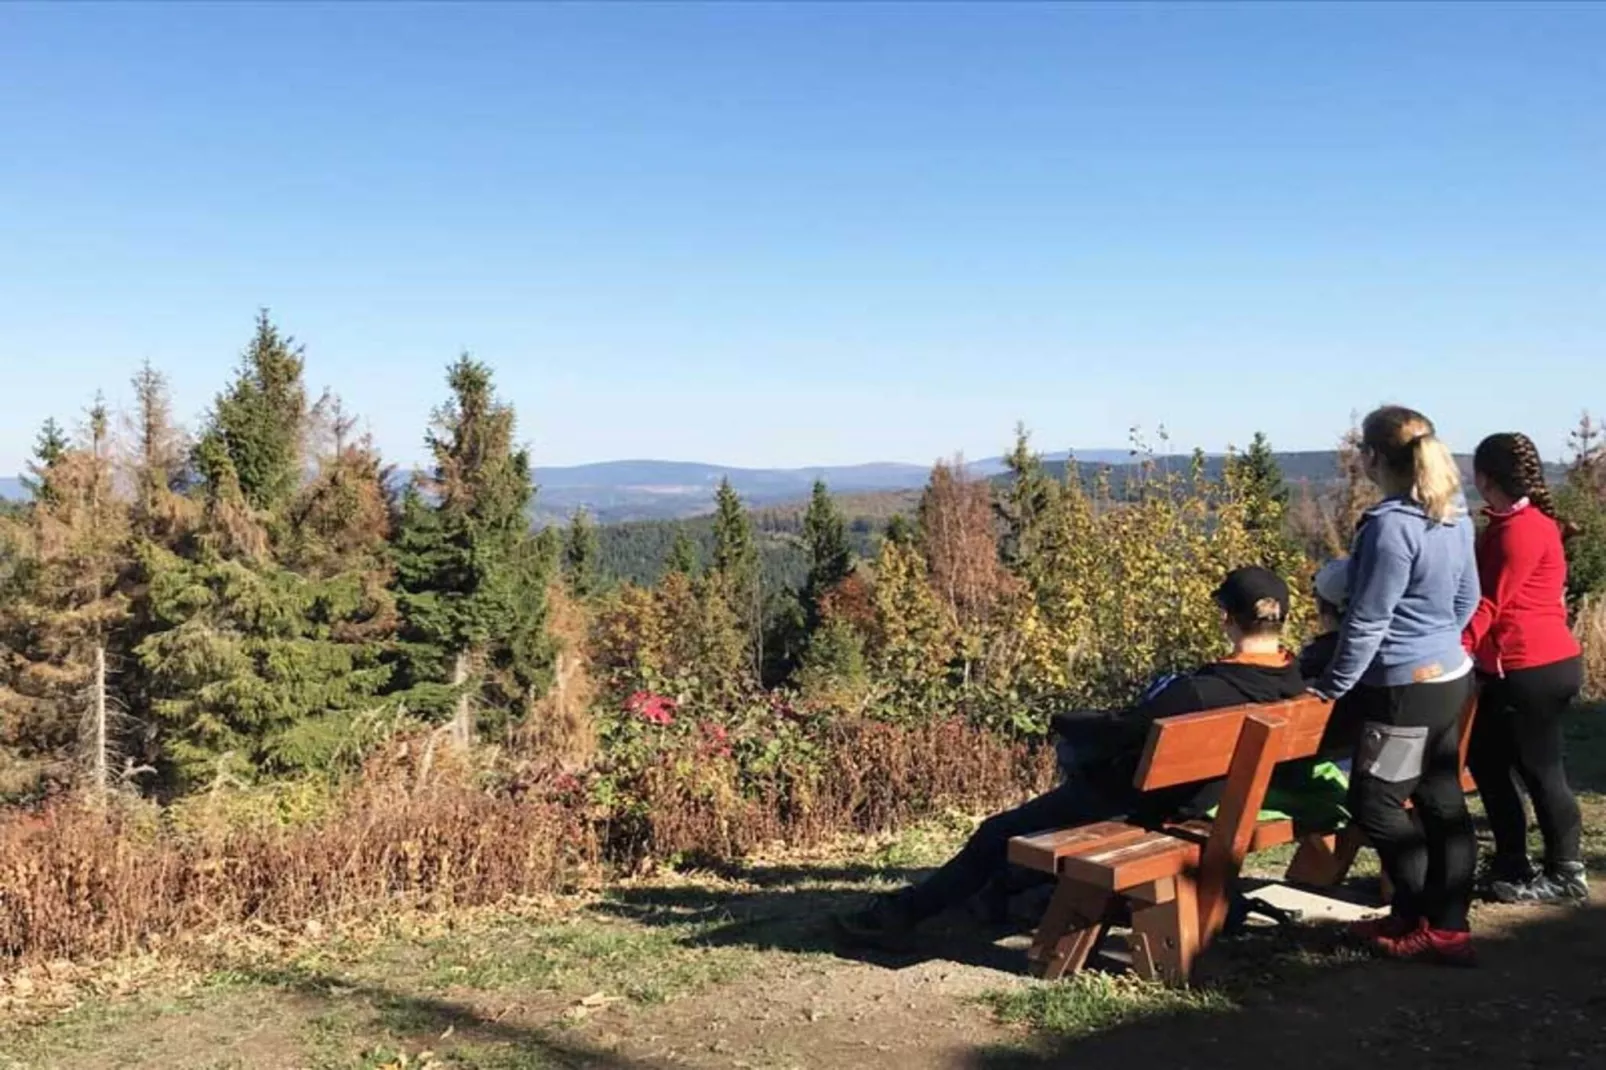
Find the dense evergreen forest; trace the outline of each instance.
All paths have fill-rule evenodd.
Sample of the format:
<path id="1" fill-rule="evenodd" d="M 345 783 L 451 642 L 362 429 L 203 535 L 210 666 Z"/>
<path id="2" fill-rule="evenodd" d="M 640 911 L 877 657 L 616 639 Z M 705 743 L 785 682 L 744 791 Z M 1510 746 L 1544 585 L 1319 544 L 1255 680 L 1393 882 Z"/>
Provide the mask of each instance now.
<path id="1" fill-rule="evenodd" d="M 1045 712 L 1068 702 L 1115 701 L 1156 669 L 1207 656 L 1218 640 L 1208 597 L 1211 580 L 1233 563 L 1262 562 L 1302 586 L 1313 561 L 1344 552 L 1357 515 L 1371 499 L 1351 430 L 1335 452 L 1284 463 L 1261 434 L 1239 455 L 1177 459 L 1137 450 L 1130 465 L 1073 467 L 1039 458 L 1022 430 L 999 478 L 975 479 L 962 464 L 936 464 L 924 490 L 836 497 L 818 481 L 807 503 L 750 511 L 727 480 L 711 517 L 599 527 L 582 511 L 565 526 L 531 527 L 536 488 L 512 407 L 498 396 L 491 369 L 465 355 L 445 368 L 441 402 L 420 437 L 430 462 L 418 472 L 396 473 L 335 396 L 308 393 L 304 352 L 265 315 L 198 428 L 175 421 L 164 377 L 151 365 L 138 370 L 128 413 L 93 398 L 77 428 L 46 420 L 25 478 L 30 499 L 0 512 L 0 796 L 25 797 L 76 786 L 171 795 L 354 770 L 377 743 L 413 726 L 440 728 L 459 744 L 545 740 L 550 751 L 616 762 L 633 753 L 638 714 L 657 696 L 722 731 L 745 725 L 777 747 L 776 726 L 754 712 L 782 707 L 820 717 L 956 718 L 1013 732 L 1041 732 Z M 1582 534 L 1569 545 L 1575 596 L 1606 585 L 1606 447 L 1588 419 L 1579 427 L 1559 498 Z"/>

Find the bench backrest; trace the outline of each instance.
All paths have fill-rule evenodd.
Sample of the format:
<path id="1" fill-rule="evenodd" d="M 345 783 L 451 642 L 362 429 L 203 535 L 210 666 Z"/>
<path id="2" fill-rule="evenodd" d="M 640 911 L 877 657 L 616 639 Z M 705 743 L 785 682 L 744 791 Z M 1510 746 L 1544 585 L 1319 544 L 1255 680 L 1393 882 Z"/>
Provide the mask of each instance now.
<path id="1" fill-rule="evenodd" d="M 1274 762 L 1280 762 L 1312 757 L 1318 752 L 1333 705 L 1311 694 L 1283 702 L 1237 706 L 1156 720 L 1151 728 L 1133 784 L 1141 791 L 1150 791 L 1227 776 L 1246 717 L 1257 714 L 1283 721 L 1285 727 L 1278 739 Z M 1461 713 L 1458 726 L 1461 767 L 1465 770 L 1467 753 L 1477 708 L 1477 695 L 1475 691 Z M 1469 792 L 1473 788 L 1463 773 L 1463 784 Z"/>
<path id="2" fill-rule="evenodd" d="M 1133 784 L 1140 790 L 1149 791 L 1224 777 L 1229 773 L 1246 718 L 1255 715 L 1281 720 L 1285 725 L 1277 740 L 1274 763 L 1310 757 L 1317 753 L 1333 704 L 1312 695 L 1276 703 L 1244 705 L 1160 719 L 1153 723 Z"/>

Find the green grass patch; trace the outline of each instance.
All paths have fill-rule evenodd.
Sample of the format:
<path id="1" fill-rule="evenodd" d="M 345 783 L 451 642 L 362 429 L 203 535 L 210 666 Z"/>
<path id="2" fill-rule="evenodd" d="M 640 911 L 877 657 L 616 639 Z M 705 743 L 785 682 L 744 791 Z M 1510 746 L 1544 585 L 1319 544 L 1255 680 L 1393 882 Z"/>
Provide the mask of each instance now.
<path id="1" fill-rule="evenodd" d="M 737 947 L 702 946 L 697 943 L 697 925 L 638 926 L 583 918 L 535 928 L 512 920 L 477 931 L 456 933 L 386 949 L 374 961 L 357 965 L 357 976 L 397 978 L 434 992 L 463 988 L 491 992 L 522 988 L 553 992 L 605 991 L 641 1003 L 656 1003 L 729 980 L 751 968 L 756 951 Z"/>
<path id="2" fill-rule="evenodd" d="M 497 1044 L 493 1045 L 466 1045 L 453 1049 L 444 1059 L 444 1065 L 452 1070 L 552 1070 L 560 1064 L 552 1060 L 546 1053 L 524 1046 Z"/>
<path id="3" fill-rule="evenodd" d="M 1237 1002 L 1218 990 L 1174 988 L 1130 977 L 1086 972 L 1063 982 L 1035 985 L 988 994 L 982 998 L 1000 1021 L 1010 1024 L 1022 1024 L 1042 1032 L 1068 1037 L 1089 1035 L 1152 1017 L 1223 1013 L 1237 1009 Z"/>

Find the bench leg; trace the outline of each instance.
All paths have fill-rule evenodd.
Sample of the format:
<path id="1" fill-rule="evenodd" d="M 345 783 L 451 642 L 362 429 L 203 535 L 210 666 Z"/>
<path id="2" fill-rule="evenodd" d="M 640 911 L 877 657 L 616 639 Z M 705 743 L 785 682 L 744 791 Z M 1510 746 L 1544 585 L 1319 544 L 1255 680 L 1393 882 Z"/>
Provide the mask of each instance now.
<path id="1" fill-rule="evenodd" d="M 1134 970 L 1144 980 L 1158 980 L 1173 985 L 1187 985 L 1191 974 L 1193 963 L 1200 949 L 1200 918 L 1195 881 L 1190 873 L 1132 890 L 1127 896 L 1136 901 L 1148 901 L 1149 905 L 1134 906 L 1132 922 Z"/>
<path id="2" fill-rule="evenodd" d="M 1104 919 L 1110 904 L 1109 895 L 1070 880 L 1061 879 L 1037 929 L 1028 956 L 1030 972 L 1035 976 L 1048 980 L 1057 980 L 1066 973 L 1080 970 L 1096 946 L 1104 928 Z"/>
<path id="3" fill-rule="evenodd" d="M 1336 884 L 1340 881 L 1339 871 L 1348 867 L 1340 863 L 1337 852 L 1339 838 L 1337 834 L 1303 836 L 1285 874 L 1285 880 L 1290 883 L 1316 887 L 1328 887 Z"/>
<path id="4" fill-rule="evenodd" d="M 1319 887 L 1330 887 L 1340 884 L 1346 879 L 1360 848 L 1366 845 L 1364 833 L 1352 823 L 1333 835 L 1304 837 L 1286 874 L 1288 881 Z"/>

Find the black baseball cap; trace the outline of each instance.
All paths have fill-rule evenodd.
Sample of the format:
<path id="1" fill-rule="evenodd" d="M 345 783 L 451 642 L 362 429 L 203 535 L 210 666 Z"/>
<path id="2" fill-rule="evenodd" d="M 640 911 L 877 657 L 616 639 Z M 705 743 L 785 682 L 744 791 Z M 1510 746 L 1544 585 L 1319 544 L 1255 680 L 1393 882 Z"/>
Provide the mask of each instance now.
<path id="1" fill-rule="evenodd" d="M 1277 574 L 1263 567 L 1253 566 L 1232 570 L 1213 594 L 1215 602 L 1236 621 L 1271 625 L 1284 623 L 1289 614 L 1290 593 L 1287 585 Z"/>

